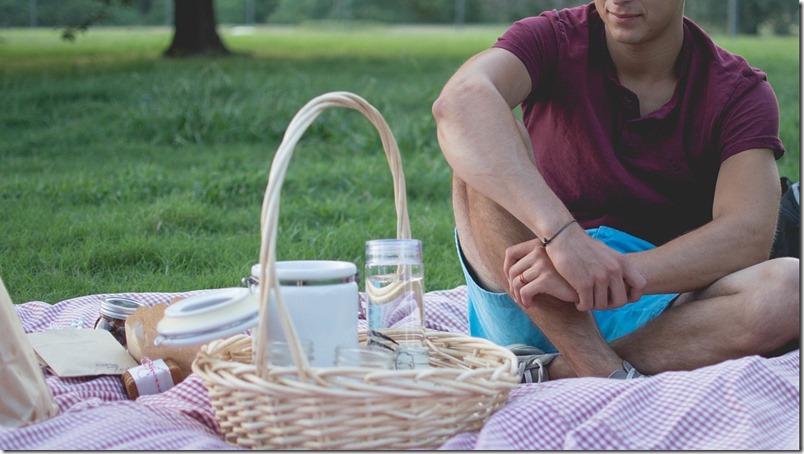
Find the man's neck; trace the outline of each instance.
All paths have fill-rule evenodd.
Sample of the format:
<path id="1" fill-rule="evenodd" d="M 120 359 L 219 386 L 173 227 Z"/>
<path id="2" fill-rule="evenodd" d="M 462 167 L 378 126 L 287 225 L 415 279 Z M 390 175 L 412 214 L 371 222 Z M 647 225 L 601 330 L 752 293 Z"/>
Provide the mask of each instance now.
<path id="1" fill-rule="evenodd" d="M 625 44 L 616 41 L 606 32 L 607 46 L 621 82 L 628 80 L 634 81 L 638 80 L 644 83 L 660 82 L 677 78 L 674 71 L 676 62 L 682 47 L 684 34 L 682 26 L 652 41 L 638 44 Z"/>

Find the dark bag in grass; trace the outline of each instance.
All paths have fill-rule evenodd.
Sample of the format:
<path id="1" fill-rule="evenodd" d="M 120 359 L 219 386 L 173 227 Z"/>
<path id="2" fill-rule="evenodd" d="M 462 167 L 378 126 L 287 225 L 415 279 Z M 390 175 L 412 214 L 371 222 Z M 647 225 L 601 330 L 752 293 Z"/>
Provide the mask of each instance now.
<path id="1" fill-rule="evenodd" d="M 772 248 L 770 258 L 783 257 L 793 257 L 800 258 L 801 252 L 801 246 L 800 239 L 801 235 L 800 216 L 800 182 L 792 183 L 788 178 L 784 177 L 781 180 L 783 194 L 781 198 L 780 208 L 776 234 Z"/>

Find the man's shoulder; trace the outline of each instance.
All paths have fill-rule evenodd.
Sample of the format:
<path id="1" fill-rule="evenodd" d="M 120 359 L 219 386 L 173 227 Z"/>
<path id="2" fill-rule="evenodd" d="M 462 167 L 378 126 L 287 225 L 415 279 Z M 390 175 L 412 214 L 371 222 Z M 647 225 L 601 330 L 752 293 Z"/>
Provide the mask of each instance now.
<path id="1" fill-rule="evenodd" d="M 783 146 L 778 140 L 778 128 L 779 114 L 776 96 L 764 72 L 751 66 L 746 59 L 719 46 L 704 32 L 691 21 L 685 19 L 685 44 L 691 56 L 686 78 L 685 99 L 689 101 L 687 110 L 696 123 L 708 126 L 700 130 L 716 132 L 722 160 L 745 149 L 748 144 L 756 144 L 748 148 L 773 148 L 778 158 L 783 152 Z"/>
<path id="2" fill-rule="evenodd" d="M 752 86 L 767 79 L 766 74 L 762 71 L 750 65 L 744 57 L 723 48 L 716 44 L 712 38 L 692 21 L 685 17 L 685 27 L 692 40 L 692 48 L 694 63 L 697 71 L 705 71 L 711 83 L 720 86 L 726 85 L 731 86 L 735 85 Z"/>
<path id="3" fill-rule="evenodd" d="M 553 16 L 552 17 L 557 21 L 572 26 L 576 26 L 586 24 L 591 20 L 598 18 L 596 8 L 592 2 L 590 4 L 558 10 L 553 10 L 542 14 Z"/>
<path id="4" fill-rule="evenodd" d="M 586 30 L 590 21 L 599 20 L 594 4 L 590 4 L 586 5 L 558 10 L 555 9 L 543 12 L 537 16 L 527 17 L 517 22 L 530 27 L 536 27 L 543 26 L 548 23 L 560 34 L 565 34 L 571 31 Z"/>

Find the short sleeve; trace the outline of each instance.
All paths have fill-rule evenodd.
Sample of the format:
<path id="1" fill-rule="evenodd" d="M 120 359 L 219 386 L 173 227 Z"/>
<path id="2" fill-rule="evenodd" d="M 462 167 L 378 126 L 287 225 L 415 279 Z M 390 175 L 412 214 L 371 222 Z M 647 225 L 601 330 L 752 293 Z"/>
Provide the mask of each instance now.
<path id="1" fill-rule="evenodd" d="M 516 22 L 499 38 L 494 47 L 508 50 L 520 59 L 525 66 L 531 78 L 532 86 L 531 97 L 536 93 L 545 91 L 551 86 L 558 55 L 559 44 L 553 21 L 546 15 L 526 18 Z"/>
<path id="2" fill-rule="evenodd" d="M 763 78 L 747 89 L 741 90 L 735 90 L 740 94 L 735 94 L 724 114 L 720 134 L 720 142 L 721 162 L 736 154 L 749 149 L 767 148 L 773 150 L 776 159 L 781 158 L 785 151 L 779 136 L 779 129 L 780 119 L 777 98 L 770 84 Z M 746 79 L 746 84 L 751 84 L 750 79 Z"/>

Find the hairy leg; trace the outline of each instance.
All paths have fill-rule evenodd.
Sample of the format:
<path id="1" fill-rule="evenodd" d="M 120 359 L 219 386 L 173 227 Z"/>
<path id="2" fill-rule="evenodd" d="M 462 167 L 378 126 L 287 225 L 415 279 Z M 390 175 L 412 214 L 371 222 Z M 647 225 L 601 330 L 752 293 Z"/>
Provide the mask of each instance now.
<path id="1" fill-rule="evenodd" d="M 642 328 L 608 345 L 601 336 L 590 313 L 579 313 L 572 304 L 546 297 L 526 313 L 562 354 L 549 364 L 549 374 L 552 379 L 577 376 L 605 376 L 621 366 L 621 358 L 625 358 L 643 373 L 653 374 L 669 370 L 689 370 L 733 358 L 754 354 L 771 355 L 797 347 L 800 329 L 799 287 L 800 283 L 798 259 L 785 258 L 764 262 L 724 277 L 703 290 L 681 295 L 669 310 Z M 488 291 L 507 291 L 507 281 L 503 271 L 505 249 L 509 246 L 533 239 L 534 234 L 503 208 L 475 191 L 459 178 L 453 178 L 453 206 L 457 230 L 468 267 L 478 283 Z M 524 142 L 529 143 L 529 137 L 520 124 Z"/>
<path id="2" fill-rule="evenodd" d="M 457 177 L 453 177 L 453 209 L 460 242 L 468 266 L 476 281 L 488 291 L 502 292 L 508 289 L 507 280 L 503 268 L 506 248 L 532 239 L 536 236 L 511 214 L 494 202 L 477 192 Z M 545 297 L 543 301 L 528 310 L 527 314 L 561 353 L 561 357 L 553 361 L 555 372 L 558 376 L 572 376 L 576 374 L 586 376 L 605 376 L 622 366 L 622 361 L 603 339 L 591 314 L 578 312 L 573 304 Z M 523 140 L 531 144 L 524 127 L 520 125 Z"/>
<path id="3" fill-rule="evenodd" d="M 461 247 L 465 257 L 477 282 L 487 290 L 495 292 L 507 291 L 507 280 L 503 272 L 505 251 L 508 247 L 535 238 L 531 231 L 496 203 L 478 193 L 457 177 L 453 177 L 453 209 Z"/>
<path id="4" fill-rule="evenodd" d="M 453 201 L 456 225 L 461 246 L 468 266 L 475 280 L 486 290 L 498 292 L 507 291 L 507 280 L 503 272 L 505 249 L 509 246 L 530 240 L 534 234 L 500 206 L 476 192 L 458 178 L 453 177 Z M 604 376 L 621 367 L 622 361 L 603 339 L 591 314 L 578 312 L 573 304 L 546 297 L 525 312 L 562 354 L 551 363 L 550 376 L 557 378 L 569 376 Z"/>
<path id="5" fill-rule="evenodd" d="M 684 294 L 663 314 L 640 329 L 613 342 L 611 347 L 643 373 L 652 374 L 670 370 L 690 370 L 727 360 L 750 355 L 772 355 L 798 347 L 800 332 L 800 288 L 799 259 L 783 258 L 764 262 L 739 271 L 720 279 L 701 291 Z"/>

